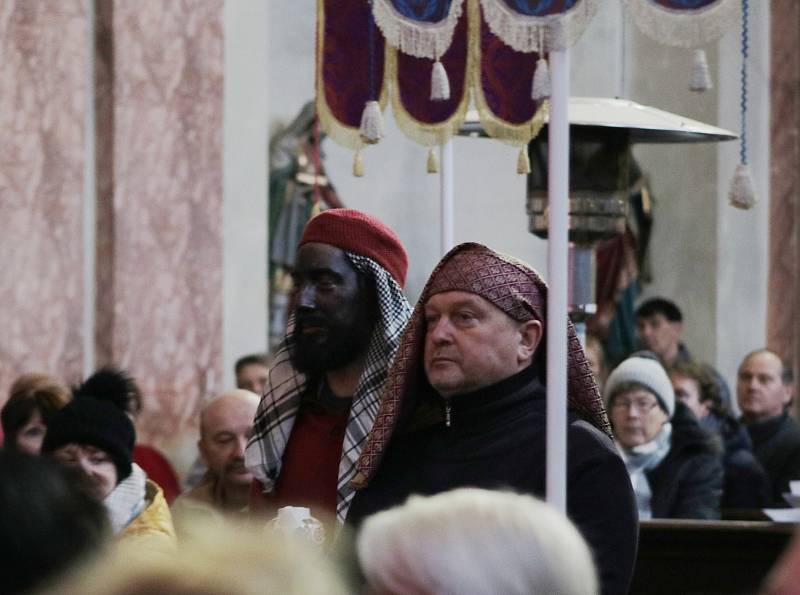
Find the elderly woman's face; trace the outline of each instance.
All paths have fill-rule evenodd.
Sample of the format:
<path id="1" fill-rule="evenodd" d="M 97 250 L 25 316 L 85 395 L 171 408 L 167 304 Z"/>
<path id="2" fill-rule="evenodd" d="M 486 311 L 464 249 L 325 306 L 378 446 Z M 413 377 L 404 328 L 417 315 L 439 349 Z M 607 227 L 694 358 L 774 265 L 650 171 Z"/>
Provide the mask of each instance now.
<path id="1" fill-rule="evenodd" d="M 654 439 L 668 419 L 667 415 L 659 405 L 657 399 L 653 393 L 644 389 L 636 388 L 617 394 L 612 400 L 610 406 L 610 418 L 616 438 L 623 446 L 630 448 L 644 444 Z"/>
<path id="2" fill-rule="evenodd" d="M 117 471 L 112 459 L 105 451 L 93 446 L 70 443 L 55 450 L 52 455 L 59 461 L 68 466 L 81 469 L 90 479 L 96 497 L 101 500 L 105 499 L 115 489 L 117 482 Z"/>

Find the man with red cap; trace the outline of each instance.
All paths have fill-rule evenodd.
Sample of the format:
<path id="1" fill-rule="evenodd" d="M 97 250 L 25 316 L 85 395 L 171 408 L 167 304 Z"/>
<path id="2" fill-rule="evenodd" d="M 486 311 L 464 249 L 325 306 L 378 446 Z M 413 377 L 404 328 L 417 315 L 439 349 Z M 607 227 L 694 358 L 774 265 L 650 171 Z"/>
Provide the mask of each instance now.
<path id="1" fill-rule="evenodd" d="M 389 367 L 411 310 L 402 292 L 407 270 L 407 255 L 397 235 L 388 227 L 370 215 L 350 209 L 330 209 L 311 219 L 303 232 L 292 275 L 294 284 L 286 335 L 276 351 L 265 390 L 255 418 L 254 433 L 245 451 L 245 462 L 255 479 L 251 502 L 252 509 L 277 509 L 284 506 L 310 507 L 312 516 L 335 517 L 343 523 L 354 492 L 350 484 L 355 474 L 355 464 L 380 406 L 379 400 Z"/>
<path id="2" fill-rule="evenodd" d="M 410 494 L 429 495 L 460 487 L 507 489 L 543 497 L 545 490 L 546 417 L 544 336 L 553 329 L 545 329 L 547 287 L 535 271 L 523 262 L 499 254 L 480 244 L 466 243 L 451 250 L 433 271 L 411 316 L 389 376 L 380 411 L 358 462 L 354 487 L 359 488 L 346 522 L 357 525 L 368 515 L 404 502 Z M 565 320 L 568 344 L 567 512 L 592 549 L 604 595 L 627 592 L 635 558 L 638 523 L 633 493 L 626 469 L 611 440 L 609 423 L 595 380 L 572 324 Z"/>

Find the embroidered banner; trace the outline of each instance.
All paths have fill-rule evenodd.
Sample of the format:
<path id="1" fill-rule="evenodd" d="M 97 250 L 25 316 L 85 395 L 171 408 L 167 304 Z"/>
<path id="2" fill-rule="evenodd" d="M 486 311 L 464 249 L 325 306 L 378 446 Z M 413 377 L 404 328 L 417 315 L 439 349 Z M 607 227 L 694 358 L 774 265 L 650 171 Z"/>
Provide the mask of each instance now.
<path id="1" fill-rule="evenodd" d="M 451 44 L 456 26 L 462 14 L 463 0 L 373 0 L 373 11 L 376 22 L 380 28 L 388 44 L 406 54 L 417 57 L 437 60 L 444 56 Z"/>
<path id="2" fill-rule="evenodd" d="M 692 48 L 708 44 L 718 39 L 725 33 L 739 20 L 741 11 L 740 0 L 625 0 L 625 4 L 634 22 L 641 31 L 658 42 L 673 46 Z"/>
<path id="3" fill-rule="evenodd" d="M 367 101 L 378 100 L 382 109 L 386 106 L 387 96 L 384 81 L 385 42 L 374 22 L 369 3 L 359 0 L 318 0 L 316 98 L 317 111 L 324 131 L 339 144 L 355 150 L 364 145 L 358 130 Z"/>
<path id="4" fill-rule="evenodd" d="M 492 32 L 515 50 L 527 53 L 548 51 L 562 49 L 571 45 L 580 37 L 596 12 L 598 0 L 480 0 L 484 17 Z"/>
<path id="5" fill-rule="evenodd" d="M 431 100 L 429 86 L 432 63 L 431 59 L 411 56 L 388 48 L 387 75 L 391 82 L 391 100 L 398 127 L 412 140 L 428 147 L 443 144 L 457 132 L 464 120 L 469 102 L 468 76 L 471 60 L 468 37 L 469 17 L 465 15 L 458 22 L 449 48 L 440 59 L 449 76 L 450 97 L 444 100 Z"/>
<path id="6" fill-rule="evenodd" d="M 531 91 L 538 55 L 533 55 L 512 49 L 493 33 L 483 16 L 482 8 L 477 6 L 477 0 L 469 0 L 475 4 L 475 11 L 479 16 L 472 25 L 471 46 L 473 54 L 472 83 L 476 104 L 482 125 L 489 135 L 515 146 L 524 146 L 537 135 L 544 122 L 547 102 L 538 102 L 532 99 Z"/>

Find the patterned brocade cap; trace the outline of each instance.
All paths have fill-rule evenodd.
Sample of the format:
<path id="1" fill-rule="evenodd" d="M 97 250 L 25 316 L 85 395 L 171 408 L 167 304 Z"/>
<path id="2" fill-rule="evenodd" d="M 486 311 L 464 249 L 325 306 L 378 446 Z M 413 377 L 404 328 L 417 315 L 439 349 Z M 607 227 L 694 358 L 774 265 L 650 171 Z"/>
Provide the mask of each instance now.
<path id="1" fill-rule="evenodd" d="M 415 399 L 426 386 L 423 361 L 425 333 L 424 306 L 433 295 L 449 291 L 464 291 L 483 297 L 516 321 L 539 320 L 545 330 L 532 363 L 545 373 L 546 318 L 547 286 L 535 270 L 520 260 L 497 253 L 485 246 L 475 243 L 464 243 L 452 249 L 434 269 L 414 309 L 390 370 L 379 413 L 357 464 L 359 475 L 353 480 L 357 488 L 364 487 L 374 473 L 399 422 L 415 408 Z M 579 416 L 610 436 L 611 432 L 604 405 L 581 344 L 571 322 L 567 320 L 568 345 L 568 406 Z"/>

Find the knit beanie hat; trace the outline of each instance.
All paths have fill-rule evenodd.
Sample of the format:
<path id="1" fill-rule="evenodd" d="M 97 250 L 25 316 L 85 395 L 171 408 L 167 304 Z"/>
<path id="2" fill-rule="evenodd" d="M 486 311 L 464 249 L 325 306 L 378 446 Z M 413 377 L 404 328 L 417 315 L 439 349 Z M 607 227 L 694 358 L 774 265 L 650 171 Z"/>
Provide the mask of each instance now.
<path id="1" fill-rule="evenodd" d="M 675 395 L 670 379 L 660 362 L 653 358 L 639 355 L 635 355 L 625 360 L 611 372 L 606 381 L 604 388 L 604 396 L 607 407 L 610 407 L 610 399 L 617 393 L 619 388 L 630 383 L 634 383 L 642 385 L 655 395 L 661 408 L 668 414 L 669 418 L 673 416 L 675 408 Z"/>
<path id="2" fill-rule="evenodd" d="M 314 242 L 328 244 L 349 252 L 370 258 L 376 262 L 389 272 L 401 288 L 404 286 L 408 265 L 407 254 L 399 238 L 394 231 L 377 219 L 365 213 L 356 210 L 355 209 L 329 209 L 312 218 L 307 224 L 299 245 Z"/>
<path id="3" fill-rule="evenodd" d="M 53 417 L 48 425 L 42 448 L 42 453 L 50 453 L 59 448 L 71 443 L 94 446 L 106 452 L 112 460 L 117 470 L 117 484 L 131 475 L 134 443 L 136 438 L 134 426 L 128 415 L 113 403 L 96 399 L 88 396 L 78 396 L 66 405 Z"/>

